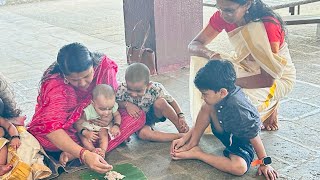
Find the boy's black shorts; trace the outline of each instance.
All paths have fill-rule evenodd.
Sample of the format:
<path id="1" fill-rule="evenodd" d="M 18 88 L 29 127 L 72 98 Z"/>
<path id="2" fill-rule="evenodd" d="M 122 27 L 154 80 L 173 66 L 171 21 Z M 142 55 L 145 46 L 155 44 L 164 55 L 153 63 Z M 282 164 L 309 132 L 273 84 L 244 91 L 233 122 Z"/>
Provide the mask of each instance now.
<path id="1" fill-rule="evenodd" d="M 227 157 L 229 157 L 231 153 L 232 154 L 239 156 L 245 160 L 247 164 L 247 172 L 250 168 L 252 160 L 253 162 L 254 156 L 254 152 L 255 152 L 252 146 L 250 145 L 245 145 L 241 146 L 237 145 L 232 145 L 228 147 L 223 151 L 224 156 Z"/>
<path id="2" fill-rule="evenodd" d="M 214 128 L 212 124 L 211 125 L 212 131 L 215 136 L 226 146 L 226 148 L 223 152 L 224 156 L 227 157 L 229 157 L 231 153 L 232 154 L 239 156 L 245 160 L 247 164 L 247 172 L 250 168 L 252 160 L 253 162 L 255 152 L 252 146 L 249 141 L 245 141 L 230 135 L 229 133 L 218 133 L 214 131 Z M 231 142 L 230 140 L 231 138 Z"/>
<path id="3" fill-rule="evenodd" d="M 167 119 L 165 117 L 161 117 L 161 118 L 156 117 L 156 115 L 155 115 L 153 106 L 151 106 L 149 110 L 146 114 L 146 125 L 153 127 L 156 124 L 154 123 L 163 122 Z"/>

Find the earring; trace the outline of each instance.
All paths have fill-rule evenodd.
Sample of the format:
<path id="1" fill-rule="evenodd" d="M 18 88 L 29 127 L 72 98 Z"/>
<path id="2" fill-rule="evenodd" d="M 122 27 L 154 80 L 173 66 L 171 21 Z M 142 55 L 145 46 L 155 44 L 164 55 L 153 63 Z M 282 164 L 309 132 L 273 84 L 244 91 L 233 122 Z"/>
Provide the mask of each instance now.
<path id="1" fill-rule="evenodd" d="M 64 76 L 64 82 L 65 84 L 69 84 L 69 82 Z"/>
<path id="2" fill-rule="evenodd" d="M 246 14 L 249 14 L 249 11 L 247 9 Z"/>

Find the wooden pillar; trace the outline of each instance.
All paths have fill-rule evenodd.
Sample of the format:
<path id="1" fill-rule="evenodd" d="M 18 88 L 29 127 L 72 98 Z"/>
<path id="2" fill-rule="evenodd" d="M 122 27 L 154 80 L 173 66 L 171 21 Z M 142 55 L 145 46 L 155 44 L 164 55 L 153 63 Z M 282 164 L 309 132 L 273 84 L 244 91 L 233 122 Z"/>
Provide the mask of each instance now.
<path id="1" fill-rule="evenodd" d="M 132 30 L 135 24 L 141 20 L 145 21 L 144 26 L 139 28 L 135 36 L 136 40 L 133 46 L 141 46 L 142 40 L 143 42 L 144 33 L 148 26 L 149 21 L 151 25 L 150 33 L 145 46 L 152 49 L 156 52 L 157 68 L 159 73 L 175 70 L 181 67 L 189 64 L 189 56 L 187 47 L 189 43 L 200 31 L 203 27 L 203 7 L 202 0 L 123 0 L 124 17 L 125 25 L 125 35 L 126 45 L 130 44 L 132 34 Z"/>

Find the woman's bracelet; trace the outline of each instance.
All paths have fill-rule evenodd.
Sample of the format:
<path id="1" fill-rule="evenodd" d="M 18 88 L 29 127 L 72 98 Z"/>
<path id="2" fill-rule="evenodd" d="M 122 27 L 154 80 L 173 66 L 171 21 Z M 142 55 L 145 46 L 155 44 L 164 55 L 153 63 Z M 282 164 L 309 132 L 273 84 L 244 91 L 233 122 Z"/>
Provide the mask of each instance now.
<path id="1" fill-rule="evenodd" d="M 83 147 L 80 151 L 79 155 L 79 159 L 81 164 L 85 164 L 84 158 L 86 153 L 87 153 L 88 150 L 84 148 Z"/>

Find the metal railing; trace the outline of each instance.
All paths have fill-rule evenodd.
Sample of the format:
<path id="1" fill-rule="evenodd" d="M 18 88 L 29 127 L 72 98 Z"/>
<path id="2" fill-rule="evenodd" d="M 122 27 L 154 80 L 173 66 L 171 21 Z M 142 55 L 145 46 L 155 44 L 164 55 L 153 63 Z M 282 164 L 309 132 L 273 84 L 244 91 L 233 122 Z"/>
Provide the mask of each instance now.
<path id="1" fill-rule="evenodd" d="M 297 1 L 288 3 L 285 3 L 277 5 L 272 5 L 271 8 L 275 10 L 277 9 L 288 8 L 289 8 L 289 13 L 292 15 L 296 14 L 295 13 L 295 6 L 297 6 L 298 10 L 297 14 L 300 14 L 300 5 L 312 3 L 316 2 L 320 2 L 320 0 L 301 0 Z M 211 7 L 215 7 L 215 4 L 207 3 L 203 3 L 203 6 Z"/>

